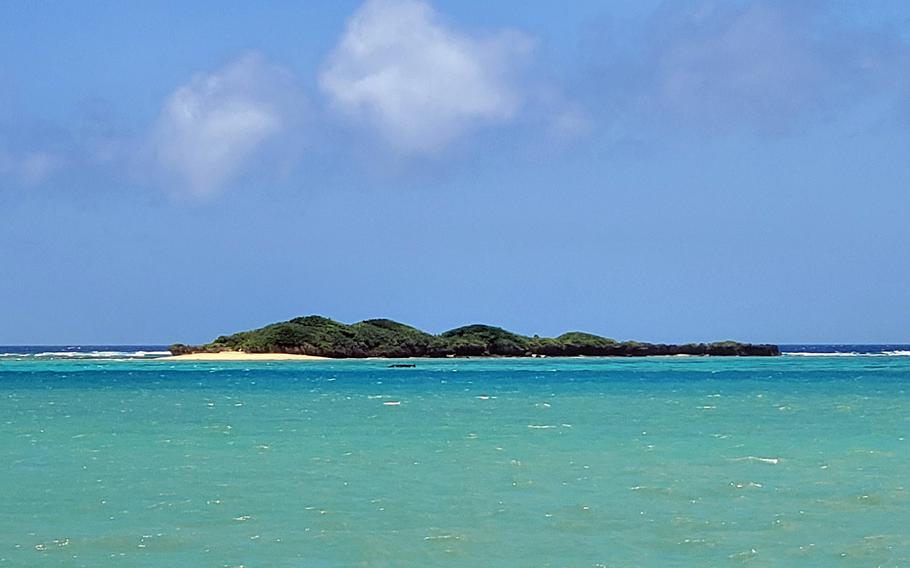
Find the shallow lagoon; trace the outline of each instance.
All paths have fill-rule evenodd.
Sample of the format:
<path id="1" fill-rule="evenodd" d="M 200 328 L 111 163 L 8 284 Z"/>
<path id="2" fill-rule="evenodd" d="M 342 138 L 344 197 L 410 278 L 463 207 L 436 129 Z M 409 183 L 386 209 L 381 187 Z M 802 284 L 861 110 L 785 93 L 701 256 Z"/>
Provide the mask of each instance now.
<path id="1" fill-rule="evenodd" d="M 910 564 L 910 357 L 840 357 L 485 360 L 419 360 L 416 368 L 387 368 L 388 361 L 272 363 L 170 363 L 162 361 L 0 360 L 0 509 L 0 565 L 85 566 L 605 566 L 805 565 L 898 566 Z"/>

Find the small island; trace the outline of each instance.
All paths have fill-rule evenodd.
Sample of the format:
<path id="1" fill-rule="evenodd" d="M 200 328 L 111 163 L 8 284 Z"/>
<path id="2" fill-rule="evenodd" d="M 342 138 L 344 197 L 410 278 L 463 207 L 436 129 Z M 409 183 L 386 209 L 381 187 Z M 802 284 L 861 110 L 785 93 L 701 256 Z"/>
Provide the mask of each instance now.
<path id="1" fill-rule="evenodd" d="M 173 356 L 181 356 L 232 353 L 302 356 L 311 358 L 514 357 L 618 356 L 627 357 L 687 355 L 698 356 L 780 356 L 779 346 L 728 341 L 707 343 L 659 344 L 616 340 L 584 332 L 568 332 L 554 338 L 520 335 L 498 327 L 477 324 L 461 327 L 435 335 L 389 319 L 371 319 L 348 325 L 315 314 L 273 324 L 257 329 L 219 337 L 210 343 L 199 346 L 175 344 L 169 348 Z"/>

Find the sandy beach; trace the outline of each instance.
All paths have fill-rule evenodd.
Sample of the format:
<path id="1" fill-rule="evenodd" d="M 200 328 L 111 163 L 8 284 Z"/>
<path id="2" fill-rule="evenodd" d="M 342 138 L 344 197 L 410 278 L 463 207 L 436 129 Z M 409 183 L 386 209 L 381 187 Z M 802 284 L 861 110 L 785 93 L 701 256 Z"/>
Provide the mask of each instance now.
<path id="1" fill-rule="evenodd" d="M 316 356 L 295 354 L 279 353 L 248 353 L 236 351 L 224 351 L 215 353 L 197 353 L 163 357 L 155 360 L 178 361 L 269 361 L 326 360 L 329 358 Z"/>

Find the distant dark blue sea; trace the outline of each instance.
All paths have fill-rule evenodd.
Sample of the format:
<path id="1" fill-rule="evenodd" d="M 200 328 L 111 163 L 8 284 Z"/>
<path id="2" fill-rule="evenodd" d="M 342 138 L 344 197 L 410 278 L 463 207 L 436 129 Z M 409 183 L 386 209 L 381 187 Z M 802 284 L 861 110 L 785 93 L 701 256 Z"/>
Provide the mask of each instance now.
<path id="1" fill-rule="evenodd" d="M 910 355 L 910 344 L 784 344 L 780 345 L 782 353 L 787 354 L 794 354 L 841 355 L 845 354 L 850 355 L 900 355 L 898 356 Z"/>

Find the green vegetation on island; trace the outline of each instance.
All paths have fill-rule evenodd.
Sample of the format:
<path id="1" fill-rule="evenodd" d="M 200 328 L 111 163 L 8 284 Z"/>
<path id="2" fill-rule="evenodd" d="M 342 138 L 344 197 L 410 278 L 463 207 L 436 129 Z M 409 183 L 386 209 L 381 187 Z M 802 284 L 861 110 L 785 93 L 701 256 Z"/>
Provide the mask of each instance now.
<path id="1" fill-rule="evenodd" d="M 230 351 L 241 351 L 249 353 L 286 353 L 341 358 L 385 357 L 390 358 L 418 357 L 519 356 L 640 356 L 663 355 L 778 356 L 779 348 L 775 345 L 759 345 L 729 341 L 709 343 L 692 343 L 679 345 L 643 343 L 632 341 L 623 342 L 583 332 L 567 332 L 555 338 L 529 337 L 491 326 L 477 324 L 460 327 L 435 336 L 413 327 L 387 319 L 371 319 L 348 325 L 324 317 L 312 315 L 270 325 L 257 329 L 219 337 L 210 343 L 198 347 L 175 343 L 170 349 L 173 355 Z"/>

